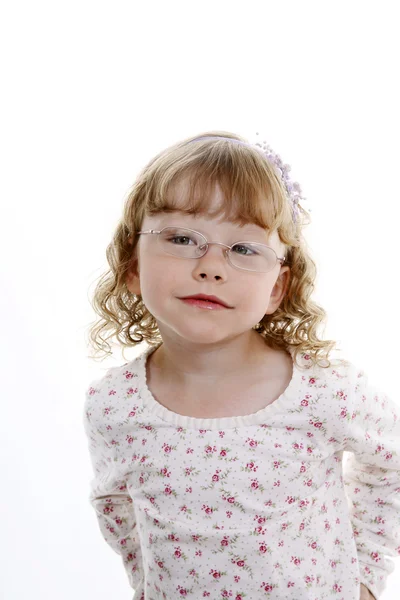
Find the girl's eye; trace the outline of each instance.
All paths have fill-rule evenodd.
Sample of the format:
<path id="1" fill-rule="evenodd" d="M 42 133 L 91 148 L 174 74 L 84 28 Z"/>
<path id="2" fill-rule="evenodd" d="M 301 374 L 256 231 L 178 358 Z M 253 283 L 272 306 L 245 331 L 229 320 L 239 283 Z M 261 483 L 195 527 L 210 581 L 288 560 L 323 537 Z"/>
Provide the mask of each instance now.
<path id="1" fill-rule="evenodd" d="M 190 241 L 192 239 L 186 236 L 174 236 L 169 238 L 169 241 L 173 241 L 174 244 L 175 242 L 175 240 L 179 240 L 177 243 L 177 245 L 188 245 L 186 242 L 186 241 Z M 182 241 L 183 239 L 183 243 Z"/>
<path id="2" fill-rule="evenodd" d="M 245 245 L 235 245 L 233 248 L 234 251 L 238 253 L 247 256 L 245 255 L 250 255 L 257 254 L 251 248 Z M 249 253 L 245 252 L 248 251 Z M 236 251 L 239 250 L 239 252 Z"/>

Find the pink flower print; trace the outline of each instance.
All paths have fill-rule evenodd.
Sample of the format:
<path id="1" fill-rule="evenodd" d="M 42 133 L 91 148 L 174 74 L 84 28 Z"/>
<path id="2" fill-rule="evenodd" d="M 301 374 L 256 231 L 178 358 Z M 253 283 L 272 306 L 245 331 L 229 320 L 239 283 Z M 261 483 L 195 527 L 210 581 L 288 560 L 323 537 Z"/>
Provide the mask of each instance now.
<path id="1" fill-rule="evenodd" d="M 187 510 L 187 506 L 185 505 L 183 506 L 182 506 L 180 510 L 182 511 L 180 512 L 186 512 Z"/>
<path id="2" fill-rule="evenodd" d="M 109 396 L 117 394 L 116 393 L 116 391 L 114 390 L 110 390 L 108 394 Z"/>
<path id="3" fill-rule="evenodd" d="M 286 502 L 288 502 L 288 504 L 291 504 L 295 502 L 295 498 L 293 496 L 289 496 L 286 498 Z"/>
<path id="4" fill-rule="evenodd" d="M 254 448 L 257 447 L 258 443 L 256 440 L 249 438 L 247 438 L 246 443 L 249 442 L 249 446 Z"/>
<path id="5" fill-rule="evenodd" d="M 226 511 L 226 514 L 227 518 L 231 518 L 233 513 L 231 512 L 233 511 Z"/>
<path id="6" fill-rule="evenodd" d="M 213 569 L 211 569 L 209 573 L 212 574 L 214 579 L 218 579 L 221 578 L 221 572 L 219 571 L 217 571 Z"/>
<path id="7" fill-rule="evenodd" d="M 265 543 L 261 543 L 259 546 L 259 552 L 264 553 L 267 551 L 267 547 Z"/>
<path id="8" fill-rule="evenodd" d="M 333 589 L 334 592 L 341 592 L 342 590 L 342 586 L 337 585 L 339 584 L 334 584 Z"/>
<path id="9" fill-rule="evenodd" d="M 226 450 L 224 449 L 222 449 L 220 453 L 220 456 L 226 456 Z"/>
<path id="10" fill-rule="evenodd" d="M 330 562 L 330 565 L 332 569 L 335 569 L 337 565 L 337 562 L 332 560 L 328 561 Z"/>
<path id="11" fill-rule="evenodd" d="M 159 568 L 163 568 L 163 562 L 162 561 L 158 561 L 157 564 L 159 567 Z"/>
<path id="12" fill-rule="evenodd" d="M 307 448 L 307 452 L 308 454 L 312 454 L 313 452 L 313 451 L 312 447 L 308 446 Z"/>
<path id="13" fill-rule="evenodd" d="M 325 520 L 325 530 L 328 531 L 332 528 L 331 527 L 329 521 Z"/>
<path id="14" fill-rule="evenodd" d="M 185 491 L 188 493 L 192 493 L 192 487 L 187 487 Z"/>
<path id="15" fill-rule="evenodd" d="M 108 415 L 110 413 L 111 409 L 110 407 L 106 407 L 108 408 L 104 408 L 104 415 Z"/>
<path id="16" fill-rule="evenodd" d="M 200 556 L 201 558 L 202 554 L 202 551 L 200 550 L 196 551 L 195 554 L 196 556 Z"/>
<path id="17" fill-rule="evenodd" d="M 317 543 L 315 540 L 314 542 L 310 544 L 310 546 L 313 550 L 317 549 Z"/>
<path id="18" fill-rule="evenodd" d="M 181 556 L 181 551 L 180 547 L 175 547 L 175 550 L 174 555 L 176 558 L 180 558 Z"/>
<path id="19" fill-rule="evenodd" d="M 294 586 L 295 585 L 294 582 L 288 582 L 287 587 L 289 588 Z"/>
<path id="20" fill-rule="evenodd" d="M 261 524 L 265 523 L 266 519 L 265 517 L 259 516 L 257 514 L 255 518 L 259 524 Z"/>
<path id="21" fill-rule="evenodd" d="M 133 410 L 129 413 L 128 417 L 134 417 L 136 414 L 136 412 L 137 411 Z"/>
<path id="22" fill-rule="evenodd" d="M 235 498 L 233 497 L 229 497 L 228 496 L 227 501 L 232 504 L 235 502 Z"/>
<path id="23" fill-rule="evenodd" d="M 322 422 L 316 422 L 315 424 L 314 422 L 314 427 L 318 428 L 322 427 Z"/>
<path id="24" fill-rule="evenodd" d="M 386 504 L 385 501 L 384 501 L 379 498 L 376 501 L 376 502 L 378 505 L 379 506 L 384 506 Z"/>
<path id="25" fill-rule="evenodd" d="M 130 387 L 129 389 L 128 387 L 127 393 L 130 394 L 136 393 L 139 391 L 137 390 L 139 389 Z"/>
<path id="26" fill-rule="evenodd" d="M 372 552 L 370 555 L 373 560 L 375 560 L 375 562 L 379 562 L 381 560 L 378 553 L 376 552 Z"/>
<path id="27" fill-rule="evenodd" d="M 273 590 L 273 586 L 269 583 L 261 582 L 263 583 L 259 586 L 263 589 L 263 591 L 269 592 Z"/>
<path id="28" fill-rule="evenodd" d="M 160 474 L 167 477 L 170 477 L 171 473 L 172 472 L 168 472 L 167 468 L 163 468 L 160 470 Z"/>
<path id="29" fill-rule="evenodd" d="M 340 414 L 340 417 L 345 418 L 347 415 L 347 409 L 345 408 L 343 408 Z"/>
<path id="30" fill-rule="evenodd" d="M 217 470 L 215 474 L 212 477 L 212 481 L 219 481 L 219 477 L 218 472 L 219 474 L 220 470 Z"/>
<path id="31" fill-rule="evenodd" d="M 108 505 L 110 506 L 105 506 L 103 509 L 103 514 L 110 514 L 112 513 L 114 509 L 113 505 Z"/>
<path id="32" fill-rule="evenodd" d="M 201 434 L 205 434 L 207 430 L 200 429 L 199 432 Z"/>
<path id="33" fill-rule="evenodd" d="M 309 377 L 309 384 L 315 384 L 316 380 L 317 379 L 313 377 Z"/>
<path id="34" fill-rule="evenodd" d="M 178 543 L 179 539 L 174 533 L 168 535 L 168 539 L 172 541 L 177 541 Z"/>
<path id="35" fill-rule="evenodd" d="M 126 441 L 130 444 L 132 443 L 134 438 L 132 436 L 128 435 L 126 437 Z"/>
<path id="36" fill-rule="evenodd" d="M 236 562 L 237 566 L 242 567 L 244 567 L 245 563 L 244 560 L 239 560 Z"/>
<path id="37" fill-rule="evenodd" d="M 206 505 L 203 505 L 202 508 L 206 513 L 207 514 L 211 514 L 213 513 L 213 509 L 210 507 Z"/>
<path id="38" fill-rule="evenodd" d="M 297 557 L 293 557 L 292 555 L 291 559 L 291 563 L 292 561 L 296 566 L 300 565 L 301 561 L 302 560 Z"/>
<path id="39" fill-rule="evenodd" d="M 167 445 L 169 444 L 164 443 L 163 446 L 165 454 L 166 453 L 170 453 L 171 451 L 171 446 Z"/>
<path id="40" fill-rule="evenodd" d="M 301 405 L 304 406 L 308 406 L 309 403 L 308 400 L 304 399 L 301 401 Z"/>
<path id="41" fill-rule="evenodd" d="M 300 472 L 303 473 L 306 471 L 306 468 L 303 464 L 300 468 Z"/>
<path id="42" fill-rule="evenodd" d="M 388 460 L 392 459 L 392 453 L 388 452 L 385 455 L 385 459 Z"/>
<path id="43" fill-rule="evenodd" d="M 278 480 L 274 482 L 274 487 L 280 487 L 280 480 Z"/>
<path id="44" fill-rule="evenodd" d="M 155 501 L 155 499 L 156 498 L 152 497 L 151 496 L 150 501 L 153 505 Z"/>
<path id="45" fill-rule="evenodd" d="M 258 469 L 258 466 L 255 466 L 254 461 L 252 461 L 246 464 L 246 468 L 250 470 L 255 471 Z"/>
<path id="46" fill-rule="evenodd" d="M 125 378 L 127 379 L 131 379 L 133 378 L 133 374 L 131 372 L 127 371 L 124 374 Z"/>
<path id="47" fill-rule="evenodd" d="M 187 454 L 191 454 L 193 453 L 193 449 L 192 448 L 188 448 L 186 451 Z"/>
<path id="48" fill-rule="evenodd" d="M 172 488 L 170 486 L 166 486 L 164 492 L 166 495 L 170 495 L 172 492 Z"/>
<path id="49" fill-rule="evenodd" d="M 279 540 L 278 547 L 282 547 L 284 544 L 285 543 L 281 540 L 280 542 Z"/>
<path id="50" fill-rule="evenodd" d="M 300 531 L 304 530 L 305 526 L 304 522 L 303 522 L 299 525 L 299 529 Z"/>
<path id="51" fill-rule="evenodd" d="M 303 444 L 293 443 L 292 445 L 295 450 L 301 449 L 303 448 Z"/>
<path id="52" fill-rule="evenodd" d="M 312 479 L 310 479 L 306 481 L 303 483 L 309 487 L 313 486 L 312 485 Z"/>
<path id="53" fill-rule="evenodd" d="M 183 427 L 179 426 L 179 428 L 178 426 L 176 430 L 179 434 L 180 433 L 183 431 Z"/>
<path id="54" fill-rule="evenodd" d="M 252 481 L 251 486 L 252 489 L 258 489 L 259 485 L 258 481 L 259 480 L 255 479 L 250 480 Z"/>
<path id="55" fill-rule="evenodd" d="M 225 433 L 224 431 L 219 431 L 219 437 L 222 438 L 224 437 Z"/>
<path id="56" fill-rule="evenodd" d="M 122 546 L 126 546 L 127 540 L 125 539 L 121 539 L 120 541 L 120 545 Z"/>
<path id="57" fill-rule="evenodd" d="M 179 595 L 182 596 L 186 596 L 188 592 L 186 589 L 187 588 L 182 588 L 179 584 L 177 588 L 179 591 Z"/>
<path id="58" fill-rule="evenodd" d="M 280 461 L 274 461 L 274 462 L 273 464 L 275 469 L 279 468 L 280 464 Z"/>
<path id="59" fill-rule="evenodd" d="M 286 430 L 289 431 L 294 431 L 295 429 L 294 427 L 290 426 L 286 426 Z"/>
<path id="60" fill-rule="evenodd" d="M 311 432 L 307 432 L 307 437 L 312 438 L 310 437 L 314 437 L 314 434 Z"/>
<path id="61" fill-rule="evenodd" d="M 224 536 L 224 537 L 221 541 L 221 546 L 228 546 L 229 544 L 229 538 L 228 536 Z"/>

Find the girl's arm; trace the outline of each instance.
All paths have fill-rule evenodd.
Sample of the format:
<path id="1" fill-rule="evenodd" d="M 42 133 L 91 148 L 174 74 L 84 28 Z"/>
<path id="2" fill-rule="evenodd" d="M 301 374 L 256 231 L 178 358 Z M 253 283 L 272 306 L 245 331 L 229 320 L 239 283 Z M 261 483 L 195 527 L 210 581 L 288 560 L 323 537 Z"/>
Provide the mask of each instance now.
<path id="1" fill-rule="evenodd" d="M 90 456 L 95 476 L 91 482 L 89 500 L 95 511 L 102 536 L 112 549 L 121 556 L 132 588 L 137 589 L 140 579 L 140 574 L 138 569 L 140 557 L 140 546 L 137 532 L 135 515 L 131 498 L 127 491 L 120 463 L 112 437 L 100 429 L 103 425 L 98 399 L 102 392 L 102 379 L 97 387 L 90 387 L 86 394 L 84 417 L 84 428 L 88 439 Z"/>
<path id="2" fill-rule="evenodd" d="M 348 459 L 344 475 L 344 480 L 347 495 L 350 501 L 350 508 L 353 530 L 359 558 L 361 583 L 367 587 L 377 600 L 386 586 L 387 576 L 394 571 L 395 564 L 386 556 L 400 556 L 400 409 L 391 399 L 368 384 L 366 375 L 362 370 L 354 368 L 351 379 L 351 387 L 344 412 L 346 421 L 346 434 L 344 450 L 352 453 Z"/>

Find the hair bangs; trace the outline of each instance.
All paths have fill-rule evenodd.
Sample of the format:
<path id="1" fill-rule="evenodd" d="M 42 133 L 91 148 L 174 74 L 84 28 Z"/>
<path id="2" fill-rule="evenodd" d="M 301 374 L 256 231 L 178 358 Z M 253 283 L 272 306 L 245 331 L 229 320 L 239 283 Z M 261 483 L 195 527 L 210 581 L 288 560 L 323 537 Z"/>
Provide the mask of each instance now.
<path id="1" fill-rule="evenodd" d="M 179 146 L 159 157 L 152 165 L 154 171 L 148 180 L 150 184 L 147 193 L 146 212 L 150 214 L 178 211 L 188 214 L 208 215 L 212 218 L 220 217 L 239 225 L 254 223 L 269 231 L 276 231 L 291 216 L 286 197 L 275 172 L 272 167 L 257 149 L 223 140 L 201 140 Z M 217 188 L 221 191 L 222 200 L 215 209 L 211 208 L 212 199 Z"/>

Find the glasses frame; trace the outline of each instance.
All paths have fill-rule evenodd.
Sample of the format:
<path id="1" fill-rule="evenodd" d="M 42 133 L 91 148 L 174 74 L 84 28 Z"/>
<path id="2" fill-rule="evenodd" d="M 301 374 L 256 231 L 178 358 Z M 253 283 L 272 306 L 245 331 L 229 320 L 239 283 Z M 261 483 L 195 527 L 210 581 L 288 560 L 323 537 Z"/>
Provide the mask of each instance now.
<path id="1" fill-rule="evenodd" d="M 180 257 L 175 254 L 167 252 L 166 253 L 177 258 L 188 259 L 197 259 L 203 257 L 207 252 L 210 245 L 219 245 L 225 247 L 224 254 L 230 265 L 234 268 L 251 272 L 266 273 L 273 271 L 277 262 L 280 262 L 282 266 L 286 260 L 286 257 L 278 257 L 276 251 L 268 245 L 257 242 L 249 241 L 238 241 L 230 246 L 219 242 L 214 242 L 208 241 L 204 235 L 197 231 L 186 227 L 171 226 L 167 226 L 160 230 L 156 230 L 152 229 L 144 231 L 137 232 L 138 235 L 145 234 L 161 234 L 166 229 L 182 229 L 196 234 L 202 237 L 205 241 L 205 250 L 201 255 L 194 257 Z M 273 251 L 276 257 L 276 261 L 274 267 L 268 271 L 256 271 L 235 265 L 230 261 L 230 252 L 232 248 L 239 244 L 254 244 L 265 247 Z"/>

